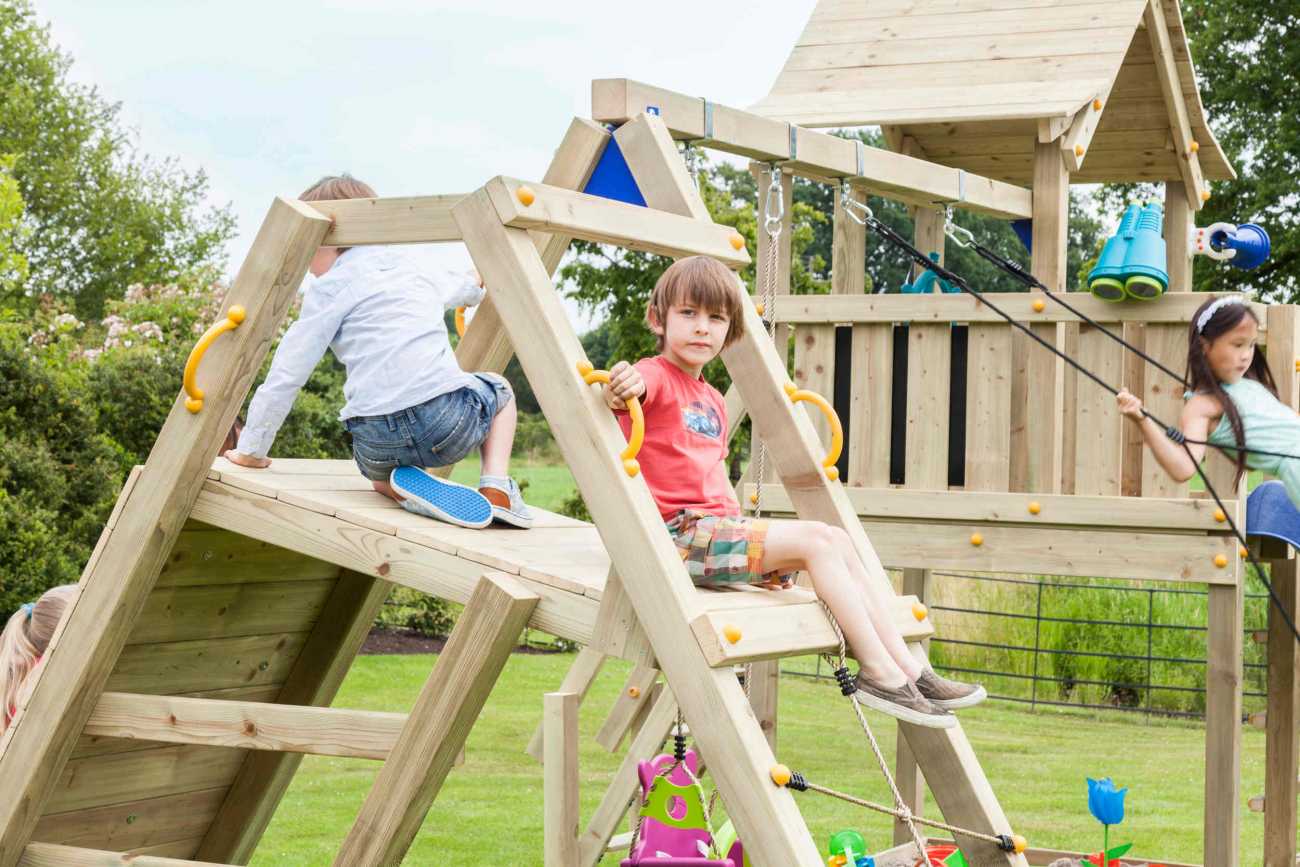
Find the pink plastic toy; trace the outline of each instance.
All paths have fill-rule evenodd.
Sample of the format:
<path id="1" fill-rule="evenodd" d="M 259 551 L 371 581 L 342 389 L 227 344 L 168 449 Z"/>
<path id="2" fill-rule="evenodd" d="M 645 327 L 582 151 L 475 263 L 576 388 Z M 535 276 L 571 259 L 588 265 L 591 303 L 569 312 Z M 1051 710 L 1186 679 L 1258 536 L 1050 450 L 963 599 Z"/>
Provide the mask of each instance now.
<path id="1" fill-rule="evenodd" d="M 697 756 L 693 750 L 687 750 L 683 763 L 664 776 L 659 774 L 674 762 L 673 755 L 663 754 L 653 760 L 639 762 L 638 772 L 642 789 L 642 800 L 640 834 L 627 858 L 621 862 L 621 867 L 743 867 L 743 845 L 737 840 L 732 846 L 727 858 L 720 860 L 709 857 L 712 835 L 705 816 L 704 804 L 694 782 L 698 765 Z"/>

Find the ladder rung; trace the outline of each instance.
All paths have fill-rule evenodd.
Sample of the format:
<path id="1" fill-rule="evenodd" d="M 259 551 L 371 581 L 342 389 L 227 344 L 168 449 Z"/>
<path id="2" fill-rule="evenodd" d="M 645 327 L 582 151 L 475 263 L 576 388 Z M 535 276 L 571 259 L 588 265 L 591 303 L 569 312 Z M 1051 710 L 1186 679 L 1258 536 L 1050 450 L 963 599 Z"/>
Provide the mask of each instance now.
<path id="1" fill-rule="evenodd" d="M 155 856 L 139 855 L 45 843 L 34 842 L 27 845 L 17 867 L 107 867 L 118 864 L 128 867 L 234 867 L 231 865 Z"/>
<path id="2" fill-rule="evenodd" d="M 405 714 L 227 700 L 107 692 L 102 695 L 84 730 L 89 735 L 178 743 L 383 760 L 387 758 L 407 718 Z"/>

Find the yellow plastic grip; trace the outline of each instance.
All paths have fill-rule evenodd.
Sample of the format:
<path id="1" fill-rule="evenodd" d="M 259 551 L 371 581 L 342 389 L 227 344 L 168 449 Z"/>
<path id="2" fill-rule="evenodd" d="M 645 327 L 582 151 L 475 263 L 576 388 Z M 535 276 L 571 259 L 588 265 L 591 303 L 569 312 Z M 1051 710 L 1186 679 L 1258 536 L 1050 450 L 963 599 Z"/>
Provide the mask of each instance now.
<path id="1" fill-rule="evenodd" d="M 233 304 L 229 309 L 225 318 L 211 327 L 201 336 L 188 357 L 183 374 L 183 386 L 187 396 L 185 406 L 192 413 L 197 413 L 202 409 L 204 393 L 195 383 L 198 368 L 204 355 L 213 342 L 222 334 L 239 327 L 247 315 L 243 306 Z"/>
<path id="2" fill-rule="evenodd" d="M 812 403 L 822 410 L 831 428 L 831 443 L 829 451 L 822 462 L 827 478 L 833 481 L 838 479 L 838 470 L 835 466 L 839 459 L 843 445 L 843 432 L 841 423 L 836 412 L 829 402 L 818 393 L 808 390 L 799 389 L 791 383 L 786 382 L 784 388 L 792 403 L 807 401 Z"/>
<path id="3" fill-rule="evenodd" d="M 625 472 L 630 476 L 636 476 L 639 472 L 639 464 L 636 457 L 643 443 L 645 426 L 643 413 L 639 401 L 635 396 L 627 400 L 628 409 L 632 422 L 631 434 L 626 447 L 621 455 Z M 607 385 L 610 381 L 610 376 L 607 371 L 595 369 L 589 361 L 578 361 L 577 370 L 587 384 L 599 382 Z"/>
<path id="4" fill-rule="evenodd" d="M 456 308 L 454 320 L 455 330 L 459 337 L 463 337 L 466 330 L 465 312 L 467 308 L 463 306 Z"/>

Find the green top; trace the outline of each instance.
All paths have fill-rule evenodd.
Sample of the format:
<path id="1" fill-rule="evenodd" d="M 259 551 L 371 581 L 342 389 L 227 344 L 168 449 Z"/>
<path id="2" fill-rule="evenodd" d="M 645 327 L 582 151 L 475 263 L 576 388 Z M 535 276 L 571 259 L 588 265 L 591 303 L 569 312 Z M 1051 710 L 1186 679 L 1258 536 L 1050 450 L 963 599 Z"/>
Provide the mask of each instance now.
<path id="1" fill-rule="evenodd" d="M 1300 415 L 1277 399 L 1265 386 L 1253 379 L 1243 378 L 1234 383 L 1222 385 L 1236 407 L 1243 423 L 1246 447 L 1300 456 Z M 1246 463 L 1248 467 L 1272 474 L 1283 482 L 1292 501 L 1300 507 L 1300 459 L 1248 453 Z M 1208 438 L 1209 442 L 1231 448 L 1237 445 L 1226 411 Z"/>

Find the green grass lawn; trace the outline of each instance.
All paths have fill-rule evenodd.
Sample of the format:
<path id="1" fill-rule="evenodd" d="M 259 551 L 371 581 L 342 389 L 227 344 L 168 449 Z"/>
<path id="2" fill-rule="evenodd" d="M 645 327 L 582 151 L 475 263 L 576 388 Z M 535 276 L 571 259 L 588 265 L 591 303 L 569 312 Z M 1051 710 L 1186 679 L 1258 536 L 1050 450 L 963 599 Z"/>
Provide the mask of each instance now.
<path id="1" fill-rule="evenodd" d="M 1100 849 L 1101 828 L 1087 813 L 1085 776 L 1111 776 L 1129 790 L 1125 823 L 1112 830 L 1111 843 L 1134 841 L 1134 854 L 1200 863 L 1204 732 L 1200 725 L 1070 713 L 1030 712 L 1017 706 L 992 703 L 962 712 L 964 726 L 1014 828 L 1036 846 L 1073 850 Z M 515 655 L 508 664 L 467 744 L 467 764 L 452 771 L 405 862 L 420 865 L 540 865 L 542 848 L 542 768 L 522 752 L 540 715 L 543 692 L 558 686 L 573 657 Z M 885 802 L 889 794 L 850 709 L 828 684 L 788 676 L 782 680 L 779 757 L 813 781 Z M 264 839 L 253 865 L 329 865 L 370 787 L 378 766 L 363 760 L 306 757 Z M 360 657 L 344 684 L 335 705 L 368 710 L 408 712 L 436 657 L 429 656 Z M 621 686 L 627 666 L 611 662 L 589 694 L 581 718 L 581 801 L 585 820 L 598 803 L 620 757 L 604 753 L 593 738 Z M 813 793 L 795 796 L 819 844 L 835 831 L 851 827 L 863 832 L 874 849 L 888 848 L 892 836 L 883 817 Z M 1245 799 L 1263 790 L 1263 732 L 1244 729 L 1241 864 L 1259 864 L 1262 859 L 1262 816 L 1245 811 Z M 892 764 L 895 727 L 878 714 L 869 714 Z"/>
<path id="2" fill-rule="evenodd" d="M 526 503 L 556 512 L 562 503 L 576 491 L 576 485 L 568 468 L 562 461 L 516 460 L 511 461 L 510 472 L 522 487 Z M 474 454 L 459 462 L 454 469 L 451 478 L 463 484 L 476 485 L 479 479 L 480 463 L 478 455 Z"/>

